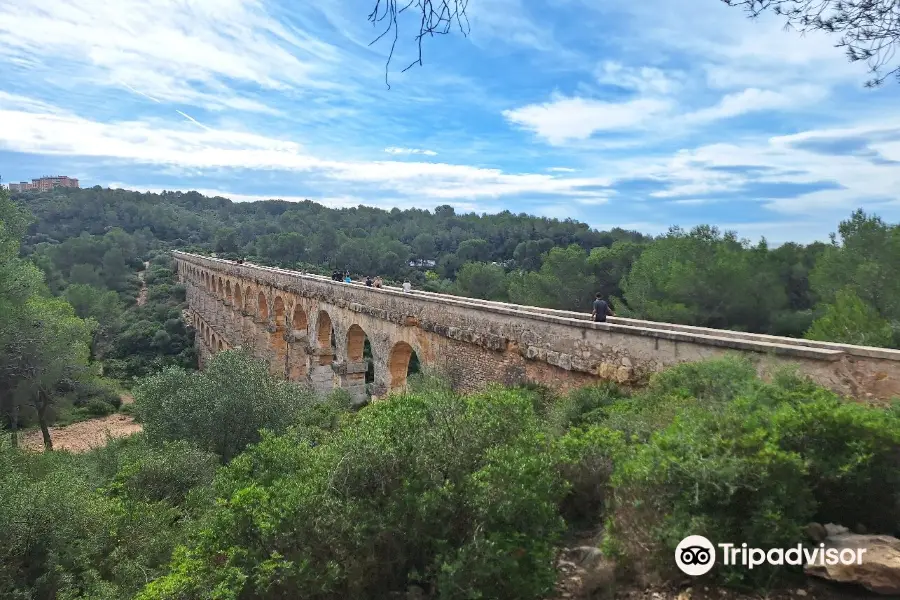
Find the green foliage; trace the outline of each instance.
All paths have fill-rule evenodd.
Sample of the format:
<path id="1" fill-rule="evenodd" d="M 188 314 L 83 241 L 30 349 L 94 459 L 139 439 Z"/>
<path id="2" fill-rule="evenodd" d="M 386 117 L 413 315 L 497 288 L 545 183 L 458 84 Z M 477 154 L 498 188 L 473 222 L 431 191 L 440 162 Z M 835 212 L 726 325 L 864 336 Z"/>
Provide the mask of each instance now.
<path id="1" fill-rule="evenodd" d="M 133 390 L 148 438 L 153 441 L 186 440 L 205 450 L 219 455 L 224 462 L 229 461 L 248 445 L 259 440 L 259 429 L 267 429 L 278 432 L 298 423 L 299 416 L 316 400 L 314 394 L 298 385 L 278 379 L 270 374 L 267 364 L 242 351 L 225 351 L 217 354 L 210 360 L 203 372 L 191 372 L 175 367 L 170 367 L 148 378 Z"/>
<path id="2" fill-rule="evenodd" d="M 767 248 L 764 244 L 751 248 L 747 242 L 738 240 L 732 232 L 721 234 L 715 227 L 697 226 L 689 234 L 675 227 L 643 251 L 622 284 L 624 297 L 630 310 L 646 319 L 682 323 L 707 327 L 732 328 L 763 332 L 771 331 L 770 316 L 786 307 L 788 299 L 771 262 L 767 260 Z"/>
<path id="3" fill-rule="evenodd" d="M 188 448 L 178 447 L 152 452 L 138 439 L 114 441 L 104 450 L 79 456 L 59 452 L 36 454 L 0 447 L 0 527 L 4 533 L 4 543 L 0 548 L 0 598 L 92 598 L 100 600 L 115 600 L 131 597 L 151 578 L 160 575 L 169 561 L 173 547 L 182 539 L 192 516 L 187 510 L 170 503 L 173 490 L 190 488 L 191 497 L 199 499 L 205 483 L 211 479 L 215 459 L 207 459 L 205 472 L 194 466 L 199 463 Z M 154 490 L 160 491 L 151 502 Z"/>
<path id="4" fill-rule="evenodd" d="M 149 444 L 143 436 L 135 436 L 100 450 L 98 461 L 104 474 L 109 481 L 105 491 L 112 496 L 147 502 L 166 502 L 174 506 L 183 506 L 192 493 L 196 496 L 199 489 L 211 485 L 219 459 L 211 453 L 201 451 L 185 441 L 164 442 L 158 445 Z"/>
<path id="5" fill-rule="evenodd" d="M 506 274 L 502 266 L 486 263 L 479 263 L 471 262 L 463 265 L 457 274 L 456 282 L 460 293 L 464 296 L 485 299 L 506 300 Z"/>
<path id="6" fill-rule="evenodd" d="M 893 329 L 888 321 L 880 317 L 878 312 L 862 300 L 851 288 L 847 287 L 837 292 L 832 303 L 825 304 L 824 314 L 813 322 L 805 335 L 807 339 L 846 343 L 858 345 L 889 347 L 893 344 Z"/>
<path id="7" fill-rule="evenodd" d="M 539 433 L 539 425 L 529 397 L 500 389 L 462 399 L 439 385 L 426 394 L 400 397 L 362 409 L 337 433 L 312 446 L 303 435 L 268 436 L 233 461 L 217 478 L 216 491 L 223 499 L 191 546 L 176 554 L 171 574 L 149 585 L 142 599 L 188 597 L 213 589 L 219 597 L 261 598 L 266 597 L 345 598 L 382 597 L 416 583 L 442 598 L 540 598 L 553 586 L 553 546 L 563 526 L 556 507 L 565 489 L 556 471 L 554 446 Z"/>
<path id="8" fill-rule="evenodd" d="M 672 574 L 671 554 L 678 542 L 689 534 L 704 535 L 714 541 L 745 542 L 757 548 L 786 547 L 803 540 L 801 528 L 810 521 L 862 524 L 871 530 L 892 533 L 897 524 L 900 487 L 896 461 L 900 447 L 900 419 L 896 413 L 844 401 L 832 393 L 788 373 L 777 374 L 772 383 L 762 383 L 741 361 L 723 360 L 678 367 L 660 374 L 646 392 L 611 409 L 608 425 L 625 432 L 633 442 L 626 458 L 617 466 L 611 482 L 615 490 L 615 509 L 609 514 L 607 550 L 620 552 L 638 568 Z M 719 568 L 715 575 L 729 582 L 762 583 L 777 574 L 771 569 L 748 570 Z M 648 558 L 647 548 L 656 549 Z"/>

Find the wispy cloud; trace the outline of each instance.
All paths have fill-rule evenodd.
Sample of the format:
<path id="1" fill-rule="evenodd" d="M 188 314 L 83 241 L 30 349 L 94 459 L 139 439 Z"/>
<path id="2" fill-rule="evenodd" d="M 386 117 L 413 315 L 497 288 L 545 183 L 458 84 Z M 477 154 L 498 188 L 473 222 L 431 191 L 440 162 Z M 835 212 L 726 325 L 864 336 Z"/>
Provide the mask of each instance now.
<path id="1" fill-rule="evenodd" d="M 397 155 L 409 155 L 416 154 L 430 156 L 436 156 L 437 152 L 431 150 L 412 148 L 392 147 L 388 147 L 383 150 L 387 153 Z"/>

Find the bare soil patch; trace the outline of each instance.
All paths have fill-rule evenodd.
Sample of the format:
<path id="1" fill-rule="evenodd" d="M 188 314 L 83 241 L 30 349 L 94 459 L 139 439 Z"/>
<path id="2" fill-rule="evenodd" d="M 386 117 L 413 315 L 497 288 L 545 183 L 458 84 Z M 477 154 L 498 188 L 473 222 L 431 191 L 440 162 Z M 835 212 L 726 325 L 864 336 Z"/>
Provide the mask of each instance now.
<path id="1" fill-rule="evenodd" d="M 121 414 L 114 414 L 105 417 L 79 422 L 63 427 L 49 427 L 54 450 L 67 450 L 73 452 L 84 452 L 105 445 L 108 439 L 128 436 L 141 431 L 143 427 L 130 416 Z M 22 447 L 34 451 L 43 451 L 43 439 L 39 429 L 27 432 L 22 439 Z"/>

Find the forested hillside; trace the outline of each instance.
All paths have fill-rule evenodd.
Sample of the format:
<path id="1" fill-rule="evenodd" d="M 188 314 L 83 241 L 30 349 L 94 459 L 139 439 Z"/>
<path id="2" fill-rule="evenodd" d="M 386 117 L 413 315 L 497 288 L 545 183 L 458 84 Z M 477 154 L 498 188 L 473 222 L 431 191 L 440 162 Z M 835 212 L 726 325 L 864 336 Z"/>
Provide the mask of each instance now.
<path id="1" fill-rule="evenodd" d="M 680 581 L 671 560 L 677 542 L 688 534 L 738 540 L 763 548 L 794 546 L 808 523 L 842 523 L 877 534 L 898 534 L 900 407 L 850 402 L 787 371 L 763 382 L 750 361 L 732 358 L 679 366 L 657 374 L 645 389 L 627 390 L 606 382 L 561 395 L 539 385 L 491 389 L 462 397 L 437 372 L 414 375 L 405 393 L 355 411 L 340 388 L 327 397 L 269 374 L 268 365 L 239 351 L 220 352 L 198 373 L 189 330 L 180 318 L 186 290 L 175 279 L 168 250 L 178 247 L 324 271 L 334 266 L 392 278 L 409 277 L 432 289 L 566 308 L 583 308 L 596 290 L 615 296 L 618 312 L 677 321 L 887 345 L 897 343 L 900 229 L 858 212 L 839 227 L 840 245 L 755 247 L 706 227 L 652 239 L 628 231 L 597 232 L 577 223 L 510 215 L 457 216 L 448 208 L 426 211 L 331 210 L 309 203 L 236 203 L 189 194 L 149 195 L 94 189 L 0 197 L 0 428 L 14 432 L 0 438 L 0 598 L 176 600 L 186 598 L 393 598 L 540 600 L 554 597 L 561 547 L 580 544 L 594 556 L 578 593 L 609 596 L 641 575 L 666 584 Z M 38 424 L 50 449 L 50 423 L 115 411 L 122 385 L 131 386 L 143 432 L 84 454 L 29 452 L 16 447 L 17 429 Z M 798 589 L 801 567 L 783 566 L 750 570 L 721 566 L 703 580 L 705 586 Z M 408 264 L 435 260 L 434 268 Z"/>
<path id="2" fill-rule="evenodd" d="M 327 273 L 331 268 L 347 269 L 356 276 L 380 275 L 391 281 L 409 277 L 415 286 L 429 290 L 564 309 L 588 311 L 593 295 L 598 291 L 611 298 L 618 315 L 687 324 L 871 345 L 900 347 L 900 280 L 894 274 L 900 260 L 900 227 L 882 222 L 878 217 L 857 212 L 838 225 L 832 243 L 786 244 L 772 249 L 763 241 L 754 244 L 706 225 L 687 232 L 677 228 L 656 238 L 625 230 L 596 231 L 581 223 L 502 213 L 495 215 L 456 214 L 448 205 L 430 211 L 368 208 L 330 209 L 311 202 L 293 203 L 278 201 L 234 203 L 224 198 L 206 198 L 195 192 L 151 194 L 96 188 L 15 195 L 37 218 L 25 237 L 24 251 L 49 273 L 51 289 L 60 290 L 73 283 L 123 294 L 133 293 L 135 281 L 121 274 L 133 273 L 146 253 L 175 247 L 229 257 L 241 256 L 265 264 Z M 156 345 L 169 354 L 180 354 L 178 338 L 171 347 L 161 334 Z M 68 296 L 87 293 L 79 287 Z"/>

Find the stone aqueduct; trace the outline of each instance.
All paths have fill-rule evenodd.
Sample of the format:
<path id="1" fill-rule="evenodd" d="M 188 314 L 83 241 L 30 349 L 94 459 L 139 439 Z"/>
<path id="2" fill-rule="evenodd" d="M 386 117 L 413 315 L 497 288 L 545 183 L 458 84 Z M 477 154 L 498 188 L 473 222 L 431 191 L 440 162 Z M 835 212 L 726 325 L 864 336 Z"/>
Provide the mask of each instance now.
<path id="1" fill-rule="evenodd" d="M 422 364 L 445 372 L 461 390 L 475 390 L 493 381 L 505 384 L 536 382 L 565 390 L 607 378 L 626 385 L 643 383 L 649 375 L 673 364 L 721 356 L 732 351 L 756 356 L 761 374 L 783 365 L 794 366 L 817 382 L 852 397 L 884 400 L 900 395 L 900 351 L 761 335 L 612 317 L 607 323 L 593 323 L 586 314 L 478 300 L 418 291 L 405 293 L 395 288 L 376 289 L 296 272 L 174 252 L 178 275 L 187 288 L 190 324 L 196 329 L 201 363 L 217 351 L 242 346 L 270 362 L 272 371 L 291 380 L 307 382 L 322 391 L 343 386 L 359 401 L 366 398 L 364 342 L 369 339 L 374 367 L 373 394 L 380 395 L 405 387 L 409 360 L 414 351 Z"/>

